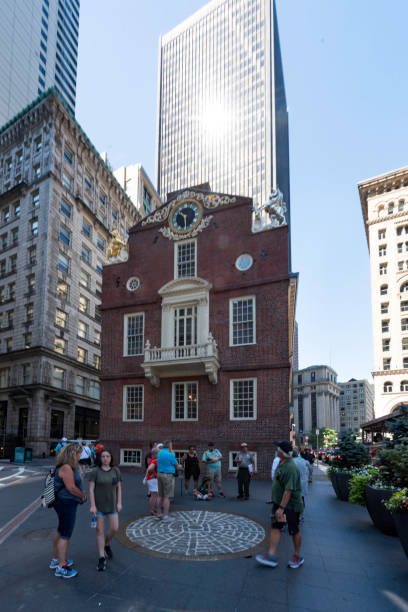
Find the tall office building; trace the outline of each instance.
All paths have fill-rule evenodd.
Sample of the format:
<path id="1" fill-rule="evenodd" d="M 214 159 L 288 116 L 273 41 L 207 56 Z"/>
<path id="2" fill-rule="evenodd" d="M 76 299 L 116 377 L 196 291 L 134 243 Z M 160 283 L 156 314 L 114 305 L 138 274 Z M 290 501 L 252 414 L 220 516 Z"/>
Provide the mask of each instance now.
<path id="1" fill-rule="evenodd" d="M 135 165 L 123 166 L 113 171 L 114 176 L 125 191 L 141 215 L 146 216 L 161 206 L 160 198 L 148 176 L 141 164 L 133 164 Z"/>
<path id="2" fill-rule="evenodd" d="M 1 5 L 0 32 L 0 125 L 4 125 L 34 99 L 50 87 L 54 87 L 74 115 L 75 111 L 78 38 L 80 0 L 2 0 Z"/>
<path id="3" fill-rule="evenodd" d="M 374 356 L 373 370 L 375 394 L 374 405 L 376 418 L 381 417 L 391 412 L 402 402 L 407 402 L 408 394 L 408 168 L 405 167 L 359 183 L 358 186 L 370 257 L 372 317 Z"/>
<path id="4" fill-rule="evenodd" d="M 348 382 L 338 383 L 340 390 L 340 432 L 351 431 L 355 433 L 359 433 L 361 428 L 361 424 L 374 419 L 374 386 L 365 379 L 359 380 L 352 378 Z"/>
<path id="5" fill-rule="evenodd" d="M 209 183 L 214 191 L 249 196 L 258 205 L 267 201 L 272 188 L 278 187 L 283 194 L 287 208 L 286 219 L 289 225 L 289 172 L 288 119 L 275 6 L 274 0 L 213 0 L 160 39 L 157 132 L 157 189 L 163 199 L 167 193 L 193 185 Z"/>

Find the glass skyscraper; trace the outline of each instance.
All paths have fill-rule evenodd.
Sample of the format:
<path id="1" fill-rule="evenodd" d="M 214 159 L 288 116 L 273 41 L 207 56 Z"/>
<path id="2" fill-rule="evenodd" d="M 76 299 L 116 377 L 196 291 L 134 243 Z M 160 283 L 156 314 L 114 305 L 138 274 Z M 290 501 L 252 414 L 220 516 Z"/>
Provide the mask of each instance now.
<path id="1" fill-rule="evenodd" d="M 80 0 L 2 0 L 0 12 L 0 126 L 4 124 L 47 89 L 54 86 L 71 111 L 75 114 L 79 15 Z"/>
<path id="2" fill-rule="evenodd" d="M 157 189 L 162 197 L 175 190 L 208 182 L 214 191 L 252 197 L 256 205 L 266 202 L 272 188 L 277 187 L 282 191 L 288 210 L 287 219 L 289 224 L 289 166 L 288 119 L 275 5 L 273 0 L 213 0 L 160 39 L 157 133 Z"/>

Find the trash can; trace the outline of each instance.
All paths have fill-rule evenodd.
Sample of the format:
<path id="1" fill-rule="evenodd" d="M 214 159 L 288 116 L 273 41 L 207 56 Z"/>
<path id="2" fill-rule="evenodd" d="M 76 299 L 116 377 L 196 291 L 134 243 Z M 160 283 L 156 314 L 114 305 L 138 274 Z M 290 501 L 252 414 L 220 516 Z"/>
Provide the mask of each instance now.
<path id="1" fill-rule="evenodd" d="M 23 447 L 16 447 L 14 451 L 14 462 L 17 463 L 24 463 L 25 455 L 25 448 Z"/>
<path id="2" fill-rule="evenodd" d="M 25 448 L 24 458 L 24 462 L 31 462 L 32 460 L 32 448 Z"/>

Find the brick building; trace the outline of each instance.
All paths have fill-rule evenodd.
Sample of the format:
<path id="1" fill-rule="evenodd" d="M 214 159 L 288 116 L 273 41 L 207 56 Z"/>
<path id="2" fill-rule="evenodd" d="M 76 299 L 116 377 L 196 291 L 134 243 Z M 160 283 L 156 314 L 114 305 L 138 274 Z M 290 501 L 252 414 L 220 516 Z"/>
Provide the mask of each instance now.
<path id="1" fill-rule="evenodd" d="M 211 193 L 208 185 L 170 194 L 166 203 L 130 230 L 128 260 L 104 266 L 103 278 L 102 318 L 101 438 L 118 455 L 122 466 L 142 467 L 149 440 L 172 439 L 177 456 L 193 442 L 201 453 L 211 438 L 224 455 L 223 472 L 234 471 L 233 458 L 243 440 L 256 455 L 258 474 L 265 476 L 269 473 L 274 439 L 288 437 L 292 350 L 297 276 L 288 272 L 288 227 L 252 214 L 252 199 Z"/>

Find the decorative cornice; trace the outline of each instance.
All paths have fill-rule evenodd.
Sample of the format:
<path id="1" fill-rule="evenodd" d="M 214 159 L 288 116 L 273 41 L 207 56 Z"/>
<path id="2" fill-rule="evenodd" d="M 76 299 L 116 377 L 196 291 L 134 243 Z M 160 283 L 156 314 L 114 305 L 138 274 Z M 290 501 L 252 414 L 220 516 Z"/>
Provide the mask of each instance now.
<path id="1" fill-rule="evenodd" d="M 163 234 L 162 235 L 170 240 L 175 240 L 175 241 L 188 239 L 196 236 L 206 228 L 210 223 L 214 215 L 208 215 L 205 217 L 203 217 L 199 225 L 192 231 L 186 234 L 180 235 L 181 234 L 176 234 L 167 226 L 159 228 L 159 232 Z"/>
<path id="2" fill-rule="evenodd" d="M 391 370 L 373 371 L 372 373 L 373 377 L 378 376 L 383 376 L 388 377 L 394 375 L 408 375 L 408 369 L 399 369 L 397 370 Z"/>
<path id="3" fill-rule="evenodd" d="M 142 222 L 142 226 L 153 223 L 159 223 L 165 221 L 168 217 L 172 208 L 174 208 L 181 200 L 190 199 L 201 201 L 206 209 L 212 209 L 236 202 L 236 197 L 220 194 L 198 192 L 191 190 L 186 190 L 179 194 L 172 200 L 146 217 Z M 184 235 L 183 238 L 188 237 Z"/>
<path id="4" fill-rule="evenodd" d="M 365 222 L 367 226 L 373 225 L 378 223 L 382 223 L 386 221 L 394 219 L 398 219 L 402 217 L 408 217 L 408 212 L 406 211 L 401 211 L 403 212 L 398 212 L 391 215 L 387 215 L 386 217 L 379 217 L 375 219 L 371 220 L 368 220 Z"/>

